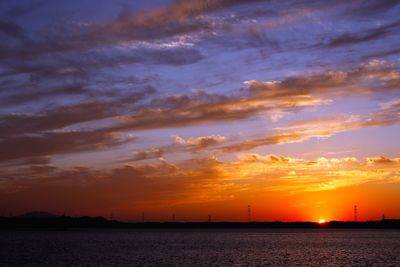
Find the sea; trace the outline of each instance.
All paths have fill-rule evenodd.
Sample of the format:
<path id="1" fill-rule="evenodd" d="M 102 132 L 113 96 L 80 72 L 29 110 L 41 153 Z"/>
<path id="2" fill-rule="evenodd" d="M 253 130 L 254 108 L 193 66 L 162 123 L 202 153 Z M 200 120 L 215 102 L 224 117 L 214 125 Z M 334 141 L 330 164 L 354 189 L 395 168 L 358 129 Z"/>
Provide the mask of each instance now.
<path id="1" fill-rule="evenodd" d="M 400 230 L 332 229 L 198 229 L 146 229 L 124 230 L 85 230 L 51 231 L 0 231 L 0 266 L 400 266 Z"/>

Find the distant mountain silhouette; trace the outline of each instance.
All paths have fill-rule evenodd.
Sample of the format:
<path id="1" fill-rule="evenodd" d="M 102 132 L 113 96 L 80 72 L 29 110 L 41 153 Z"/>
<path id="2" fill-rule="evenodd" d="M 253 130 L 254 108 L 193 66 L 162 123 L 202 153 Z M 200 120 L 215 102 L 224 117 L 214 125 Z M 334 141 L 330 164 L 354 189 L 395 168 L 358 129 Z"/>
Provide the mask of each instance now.
<path id="1" fill-rule="evenodd" d="M 47 219 L 60 217 L 59 215 L 55 215 L 47 212 L 41 211 L 32 211 L 34 212 L 29 212 L 15 217 L 17 218 L 34 219 Z"/>

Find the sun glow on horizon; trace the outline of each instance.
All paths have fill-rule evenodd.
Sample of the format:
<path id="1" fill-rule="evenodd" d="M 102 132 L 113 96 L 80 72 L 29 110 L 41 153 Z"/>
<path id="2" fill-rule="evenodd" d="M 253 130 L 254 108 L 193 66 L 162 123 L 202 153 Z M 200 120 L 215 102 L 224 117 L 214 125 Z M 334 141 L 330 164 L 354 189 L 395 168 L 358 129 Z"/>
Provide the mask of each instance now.
<path id="1" fill-rule="evenodd" d="M 321 219 L 317 222 L 320 224 L 322 224 L 326 223 L 326 220 L 325 219 Z"/>

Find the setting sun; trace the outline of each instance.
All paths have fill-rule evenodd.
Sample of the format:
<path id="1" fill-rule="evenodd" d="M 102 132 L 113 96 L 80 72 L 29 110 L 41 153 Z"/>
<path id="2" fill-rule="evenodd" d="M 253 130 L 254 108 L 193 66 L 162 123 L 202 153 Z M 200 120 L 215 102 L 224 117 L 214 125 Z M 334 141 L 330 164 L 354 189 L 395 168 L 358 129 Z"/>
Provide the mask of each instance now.
<path id="1" fill-rule="evenodd" d="M 325 221 L 327 220 L 321 219 L 317 222 L 320 224 L 323 224 L 327 222 Z"/>

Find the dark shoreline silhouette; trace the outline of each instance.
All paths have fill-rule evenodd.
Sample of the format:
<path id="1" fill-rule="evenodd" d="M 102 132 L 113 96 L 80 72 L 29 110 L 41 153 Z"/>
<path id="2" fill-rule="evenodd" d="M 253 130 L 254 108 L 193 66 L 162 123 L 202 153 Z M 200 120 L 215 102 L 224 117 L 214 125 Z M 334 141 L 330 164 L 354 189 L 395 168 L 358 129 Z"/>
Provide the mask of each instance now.
<path id="1" fill-rule="evenodd" d="M 86 216 L 80 217 L 60 216 L 43 213 L 30 213 L 30 214 L 13 217 L 0 217 L 0 230 L 5 229 L 44 229 L 65 230 L 77 228 L 105 228 L 124 229 L 147 228 L 152 229 L 163 228 L 180 229 L 191 228 L 195 229 L 210 228 L 224 229 L 225 228 L 254 228 L 258 229 L 279 228 L 304 228 L 319 229 L 323 228 L 334 229 L 360 229 L 364 228 L 377 229 L 400 229 L 400 220 L 396 219 L 387 219 L 376 221 L 350 222 L 352 221 L 332 221 L 321 224 L 314 222 L 224 222 L 123 222 L 115 220 L 108 220 L 102 217 L 90 217 Z"/>

